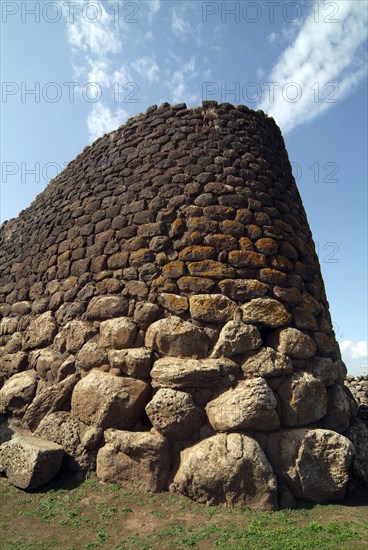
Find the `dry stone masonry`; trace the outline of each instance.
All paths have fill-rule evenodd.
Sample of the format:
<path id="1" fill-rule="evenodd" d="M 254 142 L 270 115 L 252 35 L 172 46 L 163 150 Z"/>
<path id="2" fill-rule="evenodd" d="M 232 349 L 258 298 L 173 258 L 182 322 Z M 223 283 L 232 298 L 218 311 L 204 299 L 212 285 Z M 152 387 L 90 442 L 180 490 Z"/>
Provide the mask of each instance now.
<path id="1" fill-rule="evenodd" d="M 28 489 L 44 484 L 56 474 L 64 454 L 64 465 L 76 472 L 94 470 L 103 482 L 117 482 L 130 490 L 151 491 L 171 490 L 203 503 L 271 509 L 295 505 L 295 501 L 329 502 L 343 499 L 349 478 L 367 481 L 367 426 L 358 414 L 358 405 L 344 383 L 346 372 L 335 338 L 315 247 L 279 129 L 271 118 L 242 106 L 205 101 L 201 107 L 188 109 L 185 104 L 154 106 L 88 147 L 16 218 L 0 227 L 0 406 L 4 421 L 1 428 L 0 469 L 16 486 Z"/>

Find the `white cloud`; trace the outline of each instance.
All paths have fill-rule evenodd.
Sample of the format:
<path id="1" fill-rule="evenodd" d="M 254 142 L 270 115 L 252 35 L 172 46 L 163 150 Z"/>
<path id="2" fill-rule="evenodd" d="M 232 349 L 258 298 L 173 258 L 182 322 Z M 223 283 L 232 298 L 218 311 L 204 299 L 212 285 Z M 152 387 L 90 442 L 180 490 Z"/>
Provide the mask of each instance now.
<path id="1" fill-rule="evenodd" d="M 151 82 L 159 81 L 159 71 L 160 73 L 159 67 L 153 58 L 147 56 L 136 59 L 133 63 L 132 61 L 132 66 L 137 73 L 146 78 Z"/>
<path id="2" fill-rule="evenodd" d="M 191 25 L 189 21 L 185 19 L 185 7 L 179 4 L 173 8 L 171 13 L 172 17 L 171 22 L 171 29 L 174 35 L 180 38 L 188 38 L 191 31 Z"/>
<path id="3" fill-rule="evenodd" d="M 183 64 L 180 59 L 181 69 L 173 72 L 165 83 L 170 90 L 172 95 L 172 101 L 176 103 L 181 102 L 191 103 L 198 102 L 198 94 L 189 92 L 188 81 L 198 76 L 198 72 L 196 69 L 196 61 L 193 56 L 188 62 Z"/>
<path id="4" fill-rule="evenodd" d="M 198 2 L 179 2 L 173 6 L 171 10 L 171 31 L 174 36 L 184 42 L 194 42 L 198 47 L 202 47 L 205 44 L 201 37 L 202 22 L 200 18 L 201 11 L 198 8 Z M 206 46 L 210 46 L 207 43 Z"/>
<path id="5" fill-rule="evenodd" d="M 148 5 L 150 11 L 154 14 L 158 12 L 161 6 L 161 0 L 149 0 Z"/>
<path id="6" fill-rule="evenodd" d="M 363 360 L 368 358 L 368 342 L 364 340 L 359 341 L 355 342 L 349 339 L 346 339 L 339 343 L 340 349 L 342 353 L 349 359 L 359 360 Z"/>
<path id="7" fill-rule="evenodd" d="M 74 51 L 78 50 L 82 50 L 86 52 L 100 57 L 110 53 L 118 53 L 121 49 L 122 44 L 119 35 L 119 28 L 111 14 L 108 13 L 101 2 L 98 0 L 92 3 L 99 7 L 96 13 L 96 21 L 92 21 L 87 18 L 80 15 L 73 18 L 67 18 L 67 23 L 68 41 Z M 92 20 L 92 15 L 89 16 Z"/>
<path id="8" fill-rule="evenodd" d="M 92 142 L 104 134 L 113 130 L 125 122 L 129 114 L 123 109 L 119 107 L 114 113 L 105 105 L 101 102 L 93 104 L 92 111 L 88 114 L 87 122 L 90 138 L 90 142 Z"/>
<path id="9" fill-rule="evenodd" d="M 117 102 L 121 99 L 116 92 L 123 89 L 124 85 L 133 80 L 128 69 L 124 64 L 120 65 L 122 59 L 116 55 L 122 52 L 124 33 L 124 28 L 114 20 L 113 13 L 108 11 L 100 0 L 96 0 L 90 4 L 95 6 L 97 16 L 96 21 L 92 21 L 93 13 L 89 13 L 90 20 L 82 15 L 76 9 L 76 14 L 72 21 L 68 16 L 66 20 L 68 42 L 71 47 L 74 78 L 78 79 L 80 86 L 76 89 L 81 91 L 87 83 L 95 83 L 100 91 L 100 101 L 93 104 L 87 118 L 87 125 L 89 133 L 89 140 L 93 141 L 103 134 L 112 130 L 123 123 L 127 117 L 127 113 L 121 106 L 111 110 L 103 101 L 106 97 Z M 155 0 L 152 4 L 151 10 L 155 11 L 159 10 L 160 2 Z"/>
<path id="10" fill-rule="evenodd" d="M 153 31 L 147 31 L 144 36 L 144 40 L 147 42 L 152 42 L 154 40 L 154 36 L 152 32 Z"/>
<path id="11" fill-rule="evenodd" d="M 270 32 L 266 37 L 266 41 L 272 45 L 276 42 L 278 38 L 278 34 L 274 32 Z"/>
<path id="12" fill-rule="evenodd" d="M 334 98 L 340 101 L 347 96 L 364 77 L 366 73 L 366 64 L 365 45 L 367 30 L 366 4 L 358 0 L 351 0 L 347 2 L 336 0 L 338 22 L 326 23 L 322 17 L 315 23 L 313 12 L 305 19 L 291 45 L 284 50 L 266 81 L 276 83 L 274 101 L 265 90 L 259 107 L 275 118 L 285 134 L 301 124 L 309 122 L 337 103 L 329 101 Z M 271 32 L 268 39 L 271 42 L 276 39 Z M 327 95 L 334 91 L 335 86 L 336 93 L 334 97 Z M 295 87 L 289 84 L 295 82 Z"/>
<path id="13" fill-rule="evenodd" d="M 351 354 L 353 359 L 366 359 L 368 356 L 368 348 L 367 341 L 360 341 L 358 342 L 352 346 L 351 350 Z"/>

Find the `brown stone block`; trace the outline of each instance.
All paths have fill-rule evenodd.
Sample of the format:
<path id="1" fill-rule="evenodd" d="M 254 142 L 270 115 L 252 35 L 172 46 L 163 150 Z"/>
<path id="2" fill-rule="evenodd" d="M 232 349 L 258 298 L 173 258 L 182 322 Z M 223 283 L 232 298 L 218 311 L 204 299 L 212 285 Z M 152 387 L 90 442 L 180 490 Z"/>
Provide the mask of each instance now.
<path id="1" fill-rule="evenodd" d="M 114 278 L 109 278 L 98 282 L 96 286 L 98 291 L 100 295 L 107 294 L 113 294 L 121 291 L 123 287 L 123 283 L 120 281 Z"/>
<path id="2" fill-rule="evenodd" d="M 262 267 L 267 265 L 266 257 L 262 254 L 250 251 L 244 250 L 234 250 L 229 253 L 229 262 L 232 266 L 237 267 L 248 267 L 255 268 Z"/>
<path id="3" fill-rule="evenodd" d="M 108 241 L 114 238 L 115 232 L 114 230 L 110 229 L 108 230 L 95 235 L 95 243 L 98 245 L 106 245 Z"/>
<path id="4" fill-rule="evenodd" d="M 179 315 L 183 313 L 188 310 L 189 306 L 188 299 L 185 297 L 175 294 L 165 293 L 163 292 L 158 295 L 158 303 L 165 309 L 175 314 L 175 315 Z"/>
<path id="5" fill-rule="evenodd" d="M 203 216 L 196 217 L 191 217 L 187 219 L 187 228 L 189 232 L 198 232 L 202 234 L 208 234 L 217 232 L 218 226 L 218 222 Z"/>
<path id="6" fill-rule="evenodd" d="M 179 259 L 183 261 L 198 261 L 210 259 L 215 259 L 216 255 L 214 248 L 210 246 L 202 246 L 194 245 L 185 248 L 179 252 Z"/>
<path id="7" fill-rule="evenodd" d="M 90 271 L 93 273 L 98 273 L 106 269 L 107 265 L 106 259 L 107 259 L 106 255 L 101 255 L 103 256 L 99 256 L 92 258 L 91 262 Z"/>
<path id="8" fill-rule="evenodd" d="M 294 306 L 301 302 L 301 293 L 299 289 L 295 288 L 283 288 L 276 285 L 273 288 L 273 292 L 276 297 L 283 302 L 289 305 Z"/>
<path id="9" fill-rule="evenodd" d="M 235 301 L 243 301 L 248 300 L 254 298 L 260 297 L 266 294 L 270 286 L 257 280 L 247 279 L 224 279 L 218 283 L 222 293 L 229 297 Z"/>
<path id="10" fill-rule="evenodd" d="M 147 248 L 143 248 L 138 250 L 137 250 L 130 253 L 130 264 L 134 267 L 139 267 L 147 263 L 149 263 L 153 261 L 154 257 L 154 253 L 150 250 Z"/>
<path id="11" fill-rule="evenodd" d="M 226 251 L 235 250 L 238 245 L 238 239 L 237 239 L 231 235 L 222 234 L 218 234 L 207 235 L 204 240 L 207 244 L 214 248 L 218 251 Z"/>
<path id="12" fill-rule="evenodd" d="M 185 276 L 180 278 L 177 282 L 177 284 L 180 290 L 187 294 L 210 293 L 216 283 L 211 279 L 200 277 Z"/>
<path id="13" fill-rule="evenodd" d="M 162 269 L 162 275 L 164 278 L 177 279 L 185 275 L 186 271 L 185 264 L 183 261 L 174 261 L 165 265 Z"/>
<path id="14" fill-rule="evenodd" d="M 154 292 L 163 292 L 172 293 L 176 294 L 178 292 L 178 288 L 176 284 L 173 280 L 160 276 L 153 280 L 151 284 L 151 290 Z"/>
<path id="15" fill-rule="evenodd" d="M 91 261 L 89 258 L 85 259 L 78 260 L 72 263 L 70 271 L 71 275 L 79 277 L 80 276 L 84 273 L 88 272 Z"/>
<path id="16" fill-rule="evenodd" d="M 256 240 L 261 238 L 262 236 L 262 229 L 258 226 L 254 224 L 249 224 L 247 225 L 246 226 L 246 233 L 248 237 L 252 240 Z"/>
<path id="17" fill-rule="evenodd" d="M 127 266 L 128 262 L 129 254 L 128 252 L 117 252 L 108 258 L 107 263 L 108 268 L 112 270 L 120 269 Z"/>
<path id="18" fill-rule="evenodd" d="M 224 206 L 214 205 L 212 206 L 208 206 L 204 208 L 204 215 L 210 219 L 218 221 L 222 221 L 235 218 L 235 212 L 234 208 Z"/>
<path id="19" fill-rule="evenodd" d="M 202 240 L 202 236 L 200 232 L 196 231 L 192 231 L 194 232 L 188 232 L 183 235 L 182 238 L 173 242 L 173 246 L 175 250 L 180 250 L 188 246 L 191 246 L 196 244 L 200 244 Z"/>
<path id="20" fill-rule="evenodd" d="M 288 259 L 285 256 L 277 255 L 269 259 L 272 268 L 287 272 L 292 270 L 293 268 L 293 263 Z"/>
<path id="21" fill-rule="evenodd" d="M 257 251 L 265 255 L 266 256 L 277 254 L 278 250 L 278 242 L 273 239 L 267 238 L 260 238 L 262 239 L 258 239 L 255 243 L 255 247 Z"/>
<path id="22" fill-rule="evenodd" d="M 57 261 L 58 265 L 62 264 L 62 263 L 70 260 L 71 253 L 70 250 L 65 250 L 67 251 L 62 252 L 58 257 Z"/>
<path id="23" fill-rule="evenodd" d="M 297 307 L 293 309 L 293 314 L 295 326 L 299 329 L 314 330 L 318 330 L 318 324 L 312 312 L 308 311 L 308 310 L 301 307 Z"/>
<path id="24" fill-rule="evenodd" d="M 150 238 L 155 236 L 162 235 L 164 232 L 164 224 L 161 222 L 155 222 L 151 223 L 147 223 L 138 227 L 137 234 L 140 237 L 150 237 Z"/>
<path id="25" fill-rule="evenodd" d="M 188 268 L 190 275 L 195 276 L 213 278 L 215 279 L 232 278 L 235 276 L 235 272 L 233 268 L 219 262 L 211 260 L 207 260 L 199 262 L 192 262 L 188 264 Z"/>
<path id="26" fill-rule="evenodd" d="M 282 286 L 287 284 L 287 275 L 284 273 L 280 271 L 273 269 L 269 268 L 265 268 L 260 270 L 260 277 L 261 281 L 271 284 L 276 285 Z"/>

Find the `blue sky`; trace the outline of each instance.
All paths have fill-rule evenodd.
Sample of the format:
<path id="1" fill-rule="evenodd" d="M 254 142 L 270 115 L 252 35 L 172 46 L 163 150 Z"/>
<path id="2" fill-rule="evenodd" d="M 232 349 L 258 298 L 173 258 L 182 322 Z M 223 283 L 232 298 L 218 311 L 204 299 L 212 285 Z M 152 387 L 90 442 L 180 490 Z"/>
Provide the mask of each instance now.
<path id="1" fill-rule="evenodd" d="M 45 187 L 48 182 L 89 143 L 153 104 L 185 102 L 190 106 L 199 105 L 204 98 L 261 108 L 274 117 L 282 130 L 296 179 L 316 242 L 336 333 L 350 374 L 358 374 L 367 369 L 367 105 L 367 0 L 303 1 L 273 0 L 239 1 L 158 0 L 144 1 L 3 1 L 1 5 L 2 19 L 2 74 L 1 221 L 17 216 Z"/>

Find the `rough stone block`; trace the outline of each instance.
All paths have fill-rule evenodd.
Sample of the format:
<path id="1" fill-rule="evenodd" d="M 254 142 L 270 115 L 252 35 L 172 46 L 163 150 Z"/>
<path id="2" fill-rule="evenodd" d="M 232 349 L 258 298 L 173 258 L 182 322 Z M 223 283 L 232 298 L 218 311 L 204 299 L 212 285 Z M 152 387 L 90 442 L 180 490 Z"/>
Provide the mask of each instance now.
<path id="1" fill-rule="evenodd" d="M 3 443 L 0 447 L 0 472 L 4 472 L 11 484 L 22 489 L 29 490 L 37 489 L 52 480 L 59 471 L 64 455 L 64 451 L 61 446 L 47 440 L 29 435 L 23 434 L 16 434 L 10 440 Z"/>

